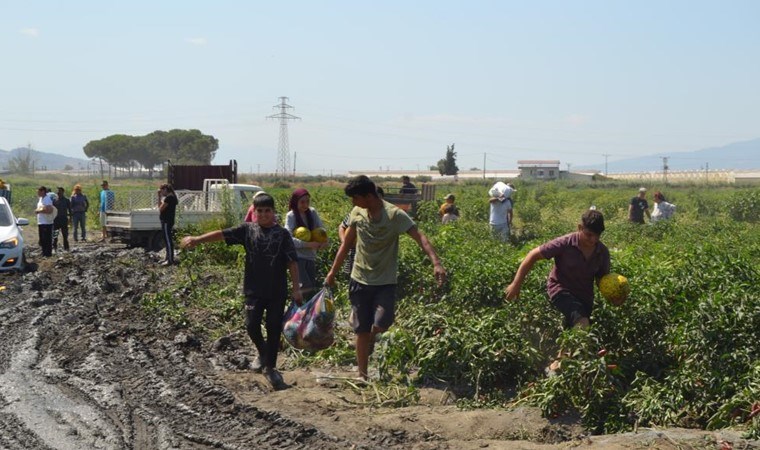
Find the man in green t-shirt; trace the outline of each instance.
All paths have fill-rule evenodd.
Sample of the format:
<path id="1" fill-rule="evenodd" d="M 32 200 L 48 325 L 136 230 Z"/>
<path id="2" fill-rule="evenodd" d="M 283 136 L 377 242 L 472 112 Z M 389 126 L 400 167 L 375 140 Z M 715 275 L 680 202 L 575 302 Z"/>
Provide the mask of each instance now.
<path id="1" fill-rule="evenodd" d="M 428 239 L 417 228 L 413 221 L 404 211 L 378 197 L 376 185 L 367 176 L 361 175 L 351 179 L 345 188 L 346 195 L 351 197 L 354 207 L 349 216 L 348 230 L 324 283 L 333 286 L 346 256 L 355 243 L 356 253 L 349 286 L 349 297 L 352 307 L 352 325 L 356 334 L 356 345 L 357 363 L 360 377 L 366 380 L 368 376 L 368 363 L 376 335 L 385 331 L 393 324 L 395 307 L 398 261 L 399 235 L 407 234 L 416 241 L 433 263 L 436 280 L 440 286 L 445 280 L 446 273 Z"/>

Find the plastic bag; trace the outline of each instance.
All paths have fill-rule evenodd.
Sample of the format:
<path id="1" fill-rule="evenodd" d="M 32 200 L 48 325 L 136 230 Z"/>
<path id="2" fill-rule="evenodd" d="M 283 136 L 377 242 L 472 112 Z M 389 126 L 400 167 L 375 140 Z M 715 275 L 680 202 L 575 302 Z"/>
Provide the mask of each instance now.
<path id="1" fill-rule="evenodd" d="M 288 342 L 295 348 L 301 349 L 318 350 L 328 348 L 334 341 L 334 311 L 333 296 L 330 288 L 324 287 L 307 302 L 300 306 L 293 304 L 286 313 L 283 323 L 283 334 Z"/>
<path id="2" fill-rule="evenodd" d="M 513 189 L 503 182 L 499 181 L 490 188 L 488 192 L 490 197 L 501 198 L 510 198 L 513 191 Z"/>

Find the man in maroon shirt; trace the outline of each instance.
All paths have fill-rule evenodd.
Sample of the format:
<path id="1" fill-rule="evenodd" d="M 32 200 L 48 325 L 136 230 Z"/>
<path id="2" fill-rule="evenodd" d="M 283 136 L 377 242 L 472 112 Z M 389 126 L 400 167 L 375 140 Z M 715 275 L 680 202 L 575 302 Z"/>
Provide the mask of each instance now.
<path id="1" fill-rule="evenodd" d="M 518 298 L 523 281 L 537 260 L 554 258 L 554 264 L 547 281 L 547 291 L 553 306 L 563 313 L 565 319 L 564 323 L 566 328 L 579 327 L 588 327 L 593 306 L 594 290 L 594 282 L 610 272 L 610 254 L 606 246 L 599 241 L 604 228 L 604 219 L 602 214 L 595 210 L 588 210 L 583 214 L 577 231 L 554 239 L 530 251 L 521 264 L 512 283 L 505 288 L 506 300 L 512 300 Z"/>

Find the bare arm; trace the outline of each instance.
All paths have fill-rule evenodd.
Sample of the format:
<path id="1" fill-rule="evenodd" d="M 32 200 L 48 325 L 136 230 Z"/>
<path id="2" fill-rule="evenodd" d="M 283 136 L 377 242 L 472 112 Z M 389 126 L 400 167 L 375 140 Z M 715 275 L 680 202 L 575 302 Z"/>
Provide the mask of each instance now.
<path id="1" fill-rule="evenodd" d="M 346 231 L 340 247 L 336 255 L 330 270 L 325 279 L 325 284 L 331 286 L 335 286 L 335 278 L 349 251 L 355 244 L 356 236 L 356 232 L 355 228 L 349 227 Z"/>
<path id="2" fill-rule="evenodd" d="M 420 247 L 427 255 L 433 264 L 434 268 L 434 275 L 439 286 L 443 284 L 446 278 L 446 272 L 439 259 L 432 245 L 424 234 L 419 231 L 415 225 L 407 231 L 407 234 L 415 240 Z"/>
<path id="3" fill-rule="evenodd" d="M 215 242 L 224 240 L 223 234 L 221 230 L 215 230 L 217 231 L 212 231 L 199 236 L 187 236 L 182 239 L 180 243 L 180 247 L 184 249 L 185 248 L 191 249 L 202 243 Z"/>
<path id="4" fill-rule="evenodd" d="M 541 253 L 539 246 L 530 251 L 520 265 L 511 284 L 506 287 L 504 291 L 506 300 L 512 300 L 518 298 L 519 296 L 522 284 L 528 273 L 530 272 L 536 261 L 545 259 Z"/>
<path id="5" fill-rule="evenodd" d="M 299 306 L 303 304 L 303 299 L 299 284 L 299 274 L 297 261 L 292 261 L 288 263 L 288 268 L 291 280 L 292 288 L 292 297 Z"/>
<path id="6" fill-rule="evenodd" d="M 340 242 L 344 242 L 347 229 L 344 225 L 342 221 L 337 230 Z"/>

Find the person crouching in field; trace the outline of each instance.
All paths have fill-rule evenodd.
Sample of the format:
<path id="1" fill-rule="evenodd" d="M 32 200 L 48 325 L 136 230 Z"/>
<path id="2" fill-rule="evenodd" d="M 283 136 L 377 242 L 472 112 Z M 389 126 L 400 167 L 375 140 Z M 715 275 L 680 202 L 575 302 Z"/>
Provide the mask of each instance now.
<path id="1" fill-rule="evenodd" d="M 292 289 L 292 297 L 297 304 L 302 304 L 302 296 L 299 287 L 299 279 L 296 253 L 291 236 L 284 228 L 275 223 L 274 200 L 269 194 L 261 194 L 254 199 L 257 223 L 243 223 L 235 227 L 214 231 L 198 236 L 185 236 L 180 243 L 181 248 L 192 248 L 202 243 L 223 241 L 228 245 L 243 245 L 246 253 L 243 289 L 246 300 L 246 328 L 249 336 L 258 351 L 258 358 L 251 366 L 255 372 L 263 372 L 267 380 L 276 391 L 287 387 L 281 375 L 276 369 L 276 363 L 287 296 L 287 276 L 289 272 Z M 267 336 L 265 342 L 261 329 L 263 317 L 266 311 L 265 325 Z"/>
<path id="2" fill-rule="evenodd" d="M 454 194 L 447 194 L 444 198 L 445 202 L 439 207 L 439 215 L 441 216 L 441 220 L 442 224 L 450 223 L 458 220 L 459 216 L 459 211 L 455 204 L 455 198 Z"/>
<path id="3" fill-rule="evenodd" d="M 376 185 L 367 176 L 361 175 L 350 180 L 344 190 L 346 195 L 351 197 L 354 207 L 350 214 L 347 231 L 330 270 L 325 279 L 325 284 L 334 286 L 335 280 L 350 249 L 355 245 L 356 253 L 349 286 L 349 297 L 352 307 L 352 326 L 356 335 L 356 351 L 359 376 L 367 381 L 369 356 L 372 352 L 375 336 L 387 330 L 394 321 L 398 264 L 399 235 L 408 234 L 428 256 L 433 264 L 435 276 L 439 285 L 445 281 L 446 273 L 428 239 L 417 228 L 413 221 L 405 212 L 378 196 Z"/>
<path id="4" fill-rule="evenodd" d="M 593 308 L 594 290 L 594 283 L 610 272 L 610 256 L 608 248 L 600 241 L 600 237 L 605 228 L 603 214 L 596 210 L 587 210 L 582 216 L 577 231 L 554 239 L 531 250 L 520 265 L 512 282 L 505 289 L 506 300 L 513 300 L 519 297 L 522 284 L 536 262 L 545 259 L 555 259 L 547 281 L 547 291 L 552 305 L 564 315 L 564 328 L 580 327 L 585 328 L 589 326 Z M 548 369 L 555 370 L 559 368 L 559 362 L 555 361 Z"/>

